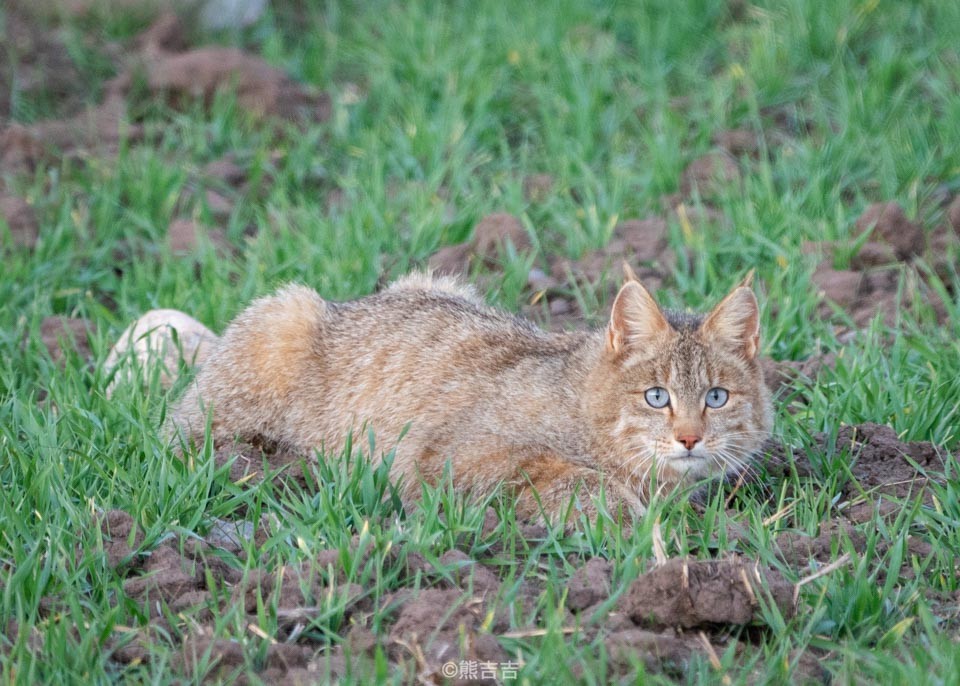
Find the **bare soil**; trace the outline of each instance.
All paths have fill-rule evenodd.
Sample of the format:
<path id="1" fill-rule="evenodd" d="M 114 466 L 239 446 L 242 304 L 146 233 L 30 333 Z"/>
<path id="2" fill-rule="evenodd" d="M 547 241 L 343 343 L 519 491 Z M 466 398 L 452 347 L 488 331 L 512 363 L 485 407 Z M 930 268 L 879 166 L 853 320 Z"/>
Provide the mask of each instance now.
<path id="1" fill-rule="evenodd" d="M 39 223 L 32 207 L 26 200 L 17 196 L 5 194 L 0 190 L 0 232 L 5 224 L 8 229 L 14 246 L 19 247 L 34 248 L 39 238 Z"/>
<path id="2" fill-rule="evenodd" d="M 41 339 L 51 357 L 61 368 L 65 366 L 69 355 L 75 354 L 87 363 L 93 358 L 90 338 L 96 329 L 86 319 L 56 315 L 47 317 L 42 320 L 40 329 Z"/>
<path id="3" fill-rule="evenodd" d="M 93 154 L 101 158 L 114 155 L 122 141 L 138 142 L 145 133 L 128 110 L 128 102 L 144 95 L 163 101 L 177 109 L 198 101 L 209 105 L 219 93 L 234 93 L 240 107 L 254 117 L 287 119 L 292 121 L 321 122 L 330 118 L 331 102 L 329 95 L 298 83 L 259 57 L 234 48 L 204 46 L 188 49 L 187 31 L 173 14 L 164 14 L 126 47 L 116 47 L 119 74 L 107 84 L 105 96 L 99 104 L 89 104 L 84 100 L 66 107 L 76 99 L 58 96 L 64 116 L 27 124 L 3 123 L 10 113 L 4 101 L 0 101 L 0 164 L 4 169 L 30 173 L 40 164 Z M 30 27 L 38 24 L 13 13 L 8 16 L 8 33 L 17 36 L 17 83 L 36 81 L 48 90 L 57 90 L 60 77 L 64 80 L 64 89 L 78 89 L 86 95 L 56 31 L 39 31 Z M 30 77 L 35 72 L 56 77 L 53 81 Z M 2 87 L 0 93 L 11 93 L 10 87 Z M 59 65 L 56 60 L 67 60 L 68 65 Z M 147 91 L 137 90 L 141 84 Z"/>
<path id="4" fill-rule="evenodd" d="M 403 562 L 399 585 L 378 601 L 361 585 L 348 583 L 340 564 L 340 550 L 319 551 L 314 562 L 277 569 L 257 568 L 245 575 L 239 570 L 252 539 L 254 553 L 269 537 L 269 522 L 216 522 L 203 540 L 172 539 L 151 551 L 141 549 L 143 537 L 128 514 L 113 510 L 101 516 L 105 561 L 122 575 L 124 594 L 139 604 L 149 623 L 113 646 L 112 659 L 122 663 L 149 659 L 150 641 L 171 640 L 178 646 L 178 668 L 189 674 L 200 656 L 208 656 L 217 664 L 212 677 L 223 676 L 243 664 L 243 654 L 236 642 L 211 639 L 213 616 L 233 607 L 247 614 L 252 623 L 265 599 L 277 599 L 280 632 L 266 649 L 260 679 L 293 683 L 317 674 L 342 675 L 382 650 L 394 671 L 441 680 L 443 663 L 465 660 L 504 662 L 510 659 L 502 641 L 525 632 L 512 626 L 507 609 L 497 603 L 502 590 L 497 556 L 476 560 L 457 548 L 448 551 L 433 565 L 417 554 L 391 551 L 389 559 Z M 566 606 L 571 627 L 586 640 L 601 639 L 615 670 L 628 674 L 631 656 L 641 659 L 649 669 L 679 675 L 694 656 L 721 653 L 737 640 L 736 654 L 747 656 L 757 649 L 752 642 L 766 631 L 765 612 L 774 607 L 787 618 L 795 612 L 795 588 L 781 573 L 745 556 L 711 560 L 669 559 L 636 578 L 617 599 L 611 599 L 613 566 L 603 558 L 580 559 L 567 582 Z M 816 436 L 817 456 L 849 451 L 852 479 L 844 486 L 836 517 L 824 522 L 817 536 L 788 530 L 775 539 L 779 557 L 802 576 L 802 569 L 834 560 L 845 546 L 863 552 L 866 538 L 857 526 L 863 513 L 847 506 L 852 502 L 890 513 L 889 501 L 925 490 L 942 472 L 945 457 L 927 442 L 901 443 L 889 427 L 865 424 L 843 428 L 831 445 L 827 436 Z M 331 592 L 343 597 L 345 616 L 339 642 L 332 648 L 297 629 L 317 615 L 320 599 Z M 265 458 L 273 469 L 293 463 L 294 456 L 246 445 L 218 451 L 219 462 L 243 453 L 230 478 L 256 477 Z M 771 442 L 769 470 L 812 476 L 820 467 L 804 455 L 793 455 L 789 448 Z M 524 579 L 517 595 L 521 604 L 531 609 L 544 590 L 539 579 Z M 823 678 L 814 655 L 801 660 L 805 676 L 816 681 Z M 908 544 L 910 555 L 929 555 L 930 546 L 916 536 Z M 494 537 L 499 522 L 492 508 L 483 529 Z M 378 607 L 390 619 L 378 629 L 369 622 Z M 522 528 L 529 537 L 542 537 L 546 530 L 534 524 Z M 178 613 L 191 619 L 176 626 L 169 622 Z M 295 468 L 280 477 L 297 479 Z"/>

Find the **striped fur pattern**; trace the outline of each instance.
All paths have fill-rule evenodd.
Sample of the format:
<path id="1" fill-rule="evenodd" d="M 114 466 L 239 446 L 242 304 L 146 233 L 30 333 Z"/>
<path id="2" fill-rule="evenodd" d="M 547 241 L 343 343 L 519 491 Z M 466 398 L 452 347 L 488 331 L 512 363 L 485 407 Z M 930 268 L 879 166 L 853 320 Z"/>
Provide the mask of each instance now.
<path id="1" fill-rule="evenodd" d="M 171 414 L 170 428 L 188 440 L 201 441 L 210 412 L 214 441 L 263 441 L 306 453 L 319 449 L 330 455 L 341 451 L 349 434 L 371 426 L 382 450 L 397 449 L 392 473 L 403 476 L 408 498 L 419 493 L 419 480 L 436 481 L 449 461 L 456 487 L 480 496 L 503 484 L 516 495 L 520 514 L 555 519 L 567 512 L 595 513 L 595 496 L 603 483 L 608 508 L 640 516 L 653 489 L 744 469 L 771 430 L 771 406 L 757 358 L 759 339 L 757 302 L 748 283 L 736 287 L 708 316 L 663 312 L 643 286 L 630 276 L 616 298 L 606 331 L 547 333 L 521 318 L 487 306 L 470 287 L 450 278 L 413 273 L 374 295 L 350 302 L 330 303 L 308 288 L 293 284 L 252 303 L 230 325 Z M 658 386 L 670 393 L 671 403 L 657 410 L 644 399 L 646 390 Z M 718 410 L 705 406 L 705 394 L 716 386 L 728 390 L 729 400 Z M 691 451 L 677 440 L 691 435 L 700 439 Z"/>

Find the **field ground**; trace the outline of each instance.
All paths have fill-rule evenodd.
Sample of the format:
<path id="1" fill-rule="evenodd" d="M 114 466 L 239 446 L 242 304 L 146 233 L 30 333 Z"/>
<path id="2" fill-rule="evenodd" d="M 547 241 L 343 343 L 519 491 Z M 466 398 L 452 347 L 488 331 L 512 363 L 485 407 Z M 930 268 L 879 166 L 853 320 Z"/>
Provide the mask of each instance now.
<path id="1" fill-rule="evenodd" d="M 275 2 L 255 24 L 241 30 L 203 32 L 194 17 L 164 18 L 136 1 L 13 2 L 0 8 L 0 253 L 0 680 L 4 683 L 166 683 L 199 681 L 397 683 L 492 677 L 503 683 L 954 683 L 960 668 L 960 481 L 957 470 L 960 381 L 960 63 L 958 2 L 648 0 L 611 6 L 598 2 Z M 183 381 L 168 389 L 155 366 L 146 385 L 109 373 L 104 361 L 124 327 L 149 309 L 186 310 L 216 332 L 253 297 L 289 280 L 308 283 L 333 300 L 363 295 L 416 266 L 466 272 L 492 302 L 556 328 L 602 324 L 625 257 L 669 306 L 704 308 L 755 268 L 770 382 L 778 391 L 776 434 L 750 480 L 657 497 L 647 518 L 630 530 L 605 519 L 565 533 L 515 521 L 509 502 L 467 503 L 446 485 L 426 490 L 421 508 L 400 512 L 384 468 L 369 464 L 377 446 L 271 471 L 271 457 L 206 445 L 185 461 L 174 458 L 157 429 Z"/>

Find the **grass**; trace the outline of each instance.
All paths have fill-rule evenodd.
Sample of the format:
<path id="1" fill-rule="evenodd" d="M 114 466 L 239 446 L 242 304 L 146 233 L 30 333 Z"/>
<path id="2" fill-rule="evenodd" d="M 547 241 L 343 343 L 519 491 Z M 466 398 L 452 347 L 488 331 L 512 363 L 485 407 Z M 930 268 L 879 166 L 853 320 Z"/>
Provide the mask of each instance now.
<path id="1" fill-rule="evenodd" d="M 187 311 L 218 332 L 249 300 L 290 279 L 308 283 L 333 300 L 358 296 L 424 262 L 437 247 L 465 239 L 478 218 L 494 210 L 516 213 L 536 235 L 535 267 L 556 255 L 576 257 L 607 242 L 618 220 L 660 213 L 659 196 L 676 191 L 685 163 L 709 150 L 716 131 L 737 127 L 763 133 L 768 150 L 746 165 L 742 189 L 717 199 L 733 227 L 689 235 L 673 225 L 670 243 L 678 255 L 690 249 L 661 296 L 669 305 L 699 307 L 713 302 L 747 269 L 756 268 L 763 304 L 764 351 L 778 359 L 802 359 L 820 350 L 843 350 L 837 365 L 806 390 L 807 403 L 779 407 L 776 430 L 800 451 L 815 450 L 811 434 L 862 421 L 889 423 L 901 436 L 957 450 L 960 385 L 960 306 L 948 300 L 947 323 L 937 325 L 927 312 L 904 309 L 892 331 L 877 322 L 847 343 L 817 316 L 812 260 L 800 250 L 805 240 L 851 240 L 853 222 L 868 202 L 894 199 L 929 229 L 941 218 L 929 201 L 942 183 L 955 190 L 960 177 L 959 4 L 934 0 L 911 2 L 781 0 L 748 4 L 705 0 L 607 4 L 556 0 L 543 3 L 279 2 L 251 29 L 203 39 L 241 45 L 334 96 L 331 120 L 304 130 L 251 120 L 229 96 L 176 113 L 155 102 L 137 103 L 156 142 L 123 147 L 116 159 L 65 160 L 6 183 L 30 201 L 41 216 L 42 239 L 32 254 L 4 243 L 0 301 L 0 628 L 15 621 L 20 634 L 0 633 L 0 681 L 7 683 L 179 682 L 176 639 L 156 643 L 151 661 L 120 669 L 102 648 L 107 639 L 148 620 L 124 595 L 117 570 L 107 567 L 95 514 L 113 508 L 129 511 L 145 532 L 144 553 L 172 534 L 203 535 L 218 518 L 273 522 L 264 543 L 228 563 L 248 571 L 314 559 L 319 549 L 341 548 L 348 580 L 378 599 L 397 587 L 405 554 L 435 559 L 455 545 L 477 556 L 500 542 L 504 590 L 496 602 L 511 611 L 513 627 L 542 626 L 544 635 L 505 639 L 505 647 L 524 661 L 520 683 L 607 682 L 610 672 L 604 647 L 565 633 L 564 586 L 575 557 L 601 555 L 614 564 L 614 597 L 652 563 L 654 522 L 659 519 L 668 554 L 708 558 L 743 551 L 797 579 L 812 571 L 787 568 L 771 551 L 772 539 L 785 529 L 813 533 L 834 514 L 850 455 L 818 456 L 816 477 L 783 476 L 743 489 L 730 509 L 721 490 L 699 512 L 678 493 L 657 501 L 635 531 L 603 524 L 532 543 L 522 537 L 508 503 L 492 500 L 505 519 L 491 536 L 479 534 L 485 509 L 460 501 L 449 488 L 428 489 L 422 509 L 398 518 L 382 473 L 347 457 L 316 468 L 308 488 L 269 482 L 238 485 L 201 450 L 190 465 L 174 459 L 156 429 L 171 395 L 155 381 L 145 390 L 126 383 L 108 400 L 103 360 L 124 326 L 149 308 L 172 307 Z M 784 683 L 803 651 L 813 648 L 836 683 L 948 683 L 958 670 L 955 558 L 960 552 L 960 485 L 955 474 L 936 489 L 935 507 L 907 498 L 893 522 L 878 518 L 857 528 L 868 538 L 866 554 L 839 541 L 835 556 L 851 552 L 851 563 L 802 587 L 797 618 L 771 616 L 759 648 L 666 674 L 649 674 L 637 664 L 636 683 Z M 195 200 L 177 208 L 203 164 L 229 153 L 250 165 L 252 185 L 222 226 L 241 251 L 227 260 L 210 248 L 190 257 L 171 256 L 162 238 L 176 212 L 211 222 L 208 210 Z M 108 13 L 91 22 L 62 18 L 84 90 L 99 94 L 111 65 L 84 36 L 128 41 L 146 21 Z M 97 324 L 92 366 L 73 354 L 60 369 L 39 343 L 38 322 L 50 313 L 81 316 Z M 515 311 L 524 303 L 523 280 L 530 258 L 508 254 L 491 301 Z M 327 596 L 306 631 L 322 643 L 342 641 L 346 593 Z M 249 669 L 262 666 L 264 642 L 247 631 L 244 614 L 233 609 L 215 617 L 216 634 L 242 640 Z M 24 120 L 53 107 L 49 94 L 20 92 L 13 83 L 9 97 Z M 523 179 L 534 172 L 554 176 L 556 189 L 543 203 L 524 200 Z M 530 611 L 515 596 L 523 578 L 539 578 L 544 590 Z M 264 597 L 257 622 L 266 635 L 277 631 L 276 598 Z M 400 680 L 379 662 L 354 682 Z M 911 535 L 931 543 L 928 556 L 909 553 Z M 123 245 L 142 256 L 118 266 L 115 251 Z M 356 542 L 373 553 L 365 562 L 351 553 Z M 602 314 L 603 294 L 582 293 Z M 914 575 L 888 574 L 907 559 Z M 327 205 L 333 188 L 343 193 L 343 203 Z M 726 534 L 732 523 L 745 533 L 735 541 Z"/>

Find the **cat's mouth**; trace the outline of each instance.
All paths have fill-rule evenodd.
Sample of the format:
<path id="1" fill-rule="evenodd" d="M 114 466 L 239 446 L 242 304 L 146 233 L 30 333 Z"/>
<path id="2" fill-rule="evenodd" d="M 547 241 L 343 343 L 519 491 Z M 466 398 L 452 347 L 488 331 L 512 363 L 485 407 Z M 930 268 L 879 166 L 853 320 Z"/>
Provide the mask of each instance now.
<path id="1" fill-rule="evenodd" d="M 692 450 L 679 450 L 667 455 L 667 463 L 671 469 L 681 474 L 695 476 L 705 474 L 709 469 L 711 462 L 710 456 L 699 449 Z"/>

